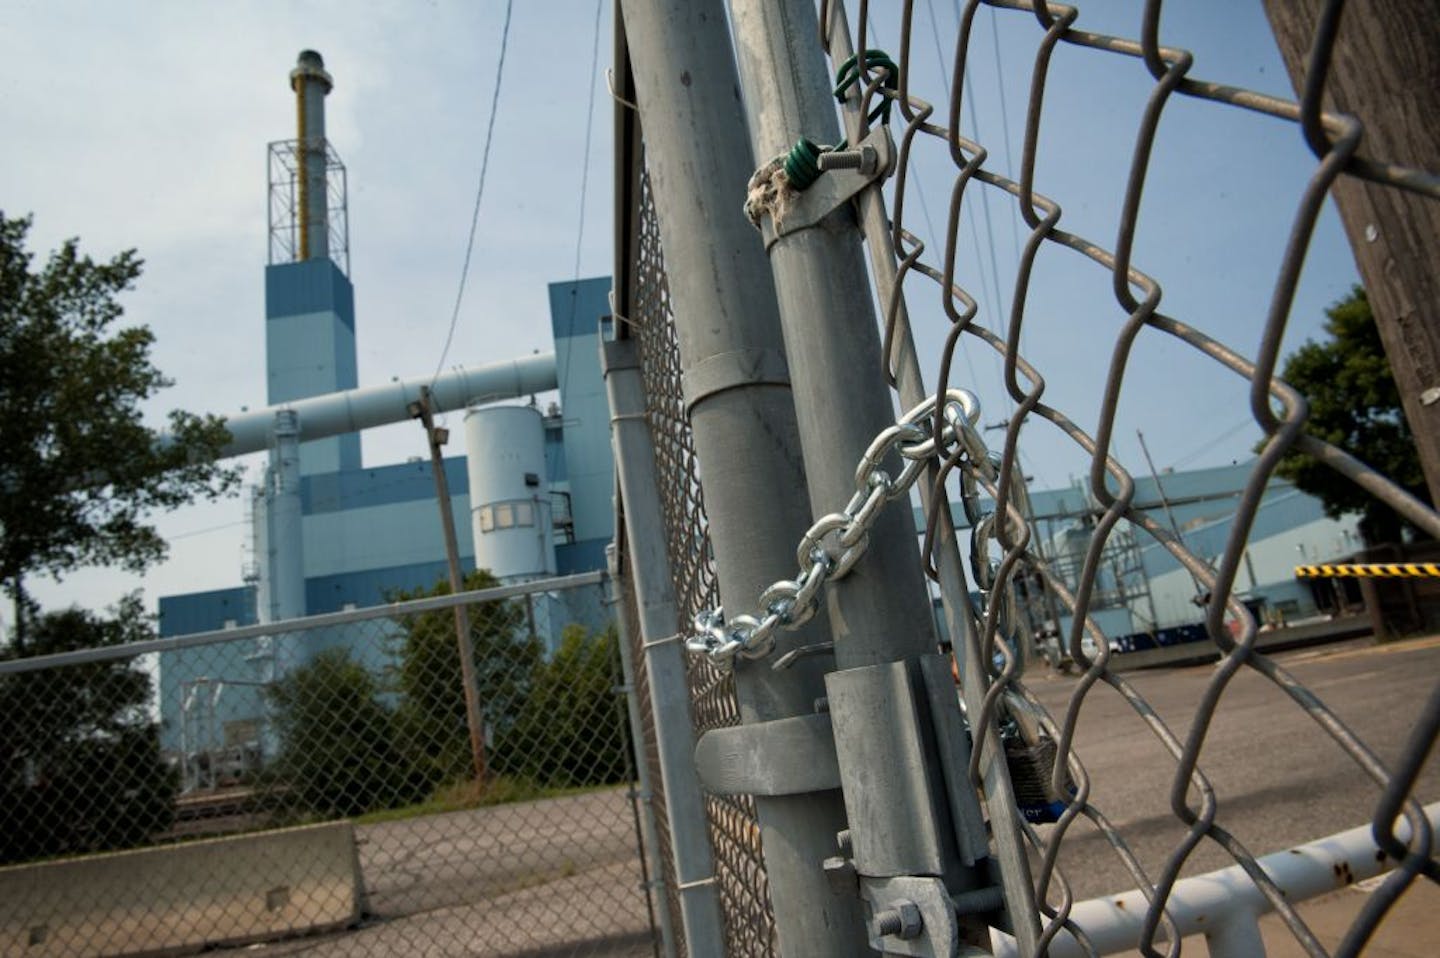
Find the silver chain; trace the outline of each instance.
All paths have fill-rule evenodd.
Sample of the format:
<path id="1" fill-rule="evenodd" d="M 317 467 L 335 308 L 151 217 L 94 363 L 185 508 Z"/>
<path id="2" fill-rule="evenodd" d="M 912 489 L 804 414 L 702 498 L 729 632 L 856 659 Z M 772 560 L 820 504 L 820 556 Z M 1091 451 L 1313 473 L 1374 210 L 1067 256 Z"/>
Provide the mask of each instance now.
<path id="1" fill-rule="evenodd" d="M 823 586 L 846 576 L 868 550 L 868 534 L 887 503 L 906 498 L 929 461 L 949 454 L 957 443 L 964 445 L 967 456 L 985 458 L 986 452 L 974 427 L 980 416 L 980 401 L 966 389 L 949 389 L 941 413 L 944 423 L 937 443 L 934 427 L 936 397 L 930 396 L 876 436 L 861 459 L 855 471 L 855 492 L 843 510 L 820 517 L 801 538 L 797 550 L 798 573 L 794 579 L 777 581 L 760 595 L 754 614 L 740 614 L 727 621 L 722 608 L 700 610 L 693 620 L 697 633 L 685 639 L 688 652 L 705 655 L 718 666 L 730 668 L 736 658 L 761 659 L 773 653 L 777 629 L 794 630 L 808 622 L 817 611 Z M 894 451 L 905 463 L 899 475 L 893 478 L 882 464 Z"/>

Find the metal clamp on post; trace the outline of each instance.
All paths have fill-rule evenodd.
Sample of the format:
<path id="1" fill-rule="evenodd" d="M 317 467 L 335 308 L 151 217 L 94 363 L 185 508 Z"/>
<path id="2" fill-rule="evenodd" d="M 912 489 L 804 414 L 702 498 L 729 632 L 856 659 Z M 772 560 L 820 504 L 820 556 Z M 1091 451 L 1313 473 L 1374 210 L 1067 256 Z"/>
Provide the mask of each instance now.
<path id="1" fill-rule="evenodd" d="M 802 140 L 792 152 L 776 158 L 756 172 L 749 184 L 746 211 L 752 222 L 761 230 L 767 250 L 782 236 L 815 226 L 869 185 L 890 176 L 896 167 L 897 151 L 887 126 L 879 126 L 854 147 L 831 150 Z M 803 189 L 795 184 L 796 173 L 803 170 Z"/>
<path id="2" fill-rule="evenodd" d="M 838 875 L 843 864 L 851 867 L 870 916 L 868 927 L 871 946 L 885 954 L 923 956 L 984 954 L 965 945 L 961 918 L 978 910 L 959 911 L 956 900 L 988 885 L 988 842 L 979 802 L 966 776 L 970 752 L 946 659 L 938 654 L 915 660 L 885 663 L 827 674 L 827 696 L 847 810 L 849 859 L 830 863 L 828 869 Z"/>
<path id="3" fill-rule="evenodd" d="M 803 794 L 838 789 L 841 785 L 831 720 L 827 714 L 817 713 L 758 723 L 714 729 L 706 732 L 698 740 L 695 751 L 695 762 L 702 786 L 712 794 L 770 796 Z"/>

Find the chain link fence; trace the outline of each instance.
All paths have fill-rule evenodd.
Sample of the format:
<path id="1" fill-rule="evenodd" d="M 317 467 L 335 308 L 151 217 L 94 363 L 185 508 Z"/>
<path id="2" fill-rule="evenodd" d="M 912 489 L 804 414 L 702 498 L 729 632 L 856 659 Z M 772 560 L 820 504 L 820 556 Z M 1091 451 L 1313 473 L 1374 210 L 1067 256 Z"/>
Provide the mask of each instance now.
<path id="1" fill-rule="evenodd" d="M 1396 867 L 1369 897 L 1336 952 L 1357 954 L 1401 894 L 1420 876 L 1440 880 L 1430 825 L 1416 795 L 1427 755 L 1440 732 L 1440 686 L 1412 706 L 1413 730 L 1404 743 L 1384 742 L 1388 763 L 1294 673 L 1256 649 L 1261 623 L 1237 595 L 1236 580 L 1262 497 L 1286 451 L 1303 451 L 1379 498 L 1427 533 L 1440 534 L 1440 517 L 1397 484 L 1305 429 L 1306 400 L 1275 373 L 1299 275 L 1325 194 L 1337 177 L 1352 175 L 1395 189 L 1440 196 L 1436 176 L 1374 159 L 1352 163 L 1363 124 L 1322 110 L 1323 83 L 1314 84 L 1300 103 L 1191 74 L 1193 56 L 1159 41 L 1160 2 L 1144 4 L 1134 38 L 1086 31 L 1074 6 L 1005 0 L 957 4 L 958 36 L 943 39 L 941 87 L 923 92 L 912 85 L 914 58 L 931 55 L 917 4 L 859 4 L 853 30 L 841 2 L 822 3 L 819 43 L 834 70 L 850 70 L 858 80 L 838 92 L 848 141 L 859 144 L 883 115 L 899 150 L 892 181 L 862 193 L 855 207 L 866 237 L 885 342 L 883 370 L 902 410 L 931 399 L 938 411 L 950 405 L 958 371 L 991 352 L 1003 363 L 1003 395 L 980 398 L 1010 404 L 1003 441 L 989 449 L 971 408 L 951 420 L 956 438 L 943 438 L 944 416 L 932 417 L 941 460 L 923 477 L 923 552 L 951 621 L 971 621 L 974 634 L 955 648 L 960 671 L 984 673 L 961 694 L 972 729 L 996 731 L 1023 801 L 1046 810 L 1020 829 L 1027 850 L 1000 863 L 1027 876 L 1023 895 L 1006 888 L 1012 917 L 1040 916 L 1021 953 L 1099 953 L 1073 918 L 1077 896 L 1060 860 L 1083 880 L 1092 855 L 1113 855 L 1139 892 L 1144 917 L 1126 947 L 1175 956 L 1194 925 L 1177 925 L 1176 884 L 1217 854 L 1234 864 L 1308 954 L 1326 951 L 1275 877 L 1224 819 L 1222 793 L 1200 759 L 1239 675 L 1264 683 L 1311 733 L 1331 741 L 1354 773 L 1373 784 L 1373 834 Z M 1135 259 L 1140 202 L 1165 107 L 1185 97 L 1289 126 L 1315 146 L 1313 176 L 1298 187 L 1266 314 L 1249 358 L 1200 324 L 1161 312 L 1161 285 Z M 1230 534 L 1219 555 L 1199 555 L 1172 529 L 1135 504 L 1135 479 L 1115 450 L 1117 407 L 1137 338 L 1161 336 L 1233 373 L 1263 441 L 1234 506 Z M 629 294 L 617 305 L 641 351 L 682 633 L 691 629 L 691 616 L 719 604 L 706 532 L 701 477 L 684 411 L 678 354 L 652 197 L 640 152 L 631 228 Z M 1060 229 L 1061 201 L 1044 194 L 1035 177 L 1051 58 L 1066 49 L 1068 77 L 1082 76 L 1085 60 L 1131 60 L 1154 81 L 1141 108 L 1113 243 Z M 1182 714 L 1155 707 L 1120 670 L 1112 640 L 1092 614 L 1111 543 L 1135 539 L 1168 551 L 1204 594 L 1205 640 L 1220 658 Z M 1108 278 L 1117 324 L 1109 367 L 1095 377 L 1084 408 L 1062 409 L 1046 400 L 1044 375 L 1022 345 L 1037 334 L 1024 302 L 1039 280 L 1035 260 L 1052 249 L 1083 257 Z M 1098 712 L 1106 723 L 1136 722 L 1159 745 L 1144 758 L 1143 774 L 1165 798 L 1175 840 L 1160 855 L 1144 850 L 1091 800 L 1098 790 L 1075 746 L 1083 719 Z M 1020 431 L 1050 430 L 1082 458 L 1098 505 L 1082 557 L 1062 576 L 1047 558 L 1029 519 L 1019 443 Z M 1000 78 L 1001 87 L 1024 88 L 1021 155 L 1013 168 L 963 120 L 977 11 L 1027 23 L 1033 37 L 1022 71 Z M 753 807 L 743 799 L 711 797 L 708 810 L 726 921 L 727 954 L 770 954 L 772 931 Z M 960 211 L 973 211 L 977 196 L 1013 206 L 1023 226 L 1012 306 L 1005 313 L 984 311 L 956 265 L 981 257 L 966 241 Z M 1024 679 L 1026 637 L 1017 604 L 1041 599 L 1065 621 L 1064 656 L 1083 673 L 1060 694 L 1039 695 Z M 697 732 L 738 721 L 730 676 L 699 657 L 690 665 L 689 684 Z M 940 231 L 915 228 L 921 153 L 948 163 L 949 214 Z M 906 299 L 941 302 L 943 347 L 934 355 L 919 355 Z M 1323 78 L 1336 36 L 1321 29 L 1310 52 L 1307 74 Z M 991 800 L 983 748 L 976 748 L 971 779 Z M 876 20 L 898 44 L 894 59 L 875 49 Z M 954 523 L 971 533 L 965 553 L 948 533 Z M 935 249 L 920 239 L 923 231 L 940 239 Z"/>
<path id="2" fill-rule="evenodd" d="M 649 174 L 640 173 L 631 302 L 627 304 L 634 337 L 639 345 L 649 424 L 663 496 L 661 506 L 667 532 L 666 550 L 675 586 L 678 612 L 677 633 L 691 629 L 694 614 L 719 602 L 697 458 L 681 391 L 678 346 Z M 726 954 L 763 956 L 772 954 L 773 917 L 761 852 L 760 833 L 753 799 L 746 796 L 706 795 L 706 804 L 725 925 Z M 693 656 L 687 661 L 687 676 L 692 702 L 692 719 L 696 734 L 741 722 L 731 673 Z"/>
<path id="3" fill-rule="evenodd" d="M 452 595 L 435 594 L 398 604 L 281 623 L 2 663 L 0 699 L 7 717 L 0 741 L 4 796 L 0 807 L 0 953 L 31 956 L 123 955 L 257 942 L 313 954 L 646 955 L 657 953 L 641 857 L 616 623 L 600 575 Z M 454 611 L 465 604 L 482 728 L 468 726 Z M 63 634 L 46 648 L 65 649 Z"/>
<path id="4" fill-rule="evenodd" d="M 998 456 L 992 459 L 975 429 L 946 458 L 927 505 L 926 558 L 933 566 L 936 525 L 950 520 L 945 474 L 959 472 L 964 510 L 972 527 L 971 575 L 982 591 L 979 646 L 970 662 L 997 663 L 986 694 L 965 703 L 976 727 L 997 723 L 1011 741 L 1032 737 L 1056 751 L 1039 791 L 1063 805 L 1053 826 L 1025 828 L 1035 859 L 1035 901 L 1045 918 L 1037 948 L 1043 950 L 1064 929 L 1084 939 L 1069 917 L 1074 897 L 1059 863 L 1062 851 L 1084 821 L 1099 832 L 1143 893 L 1148 906 L 1137 944 L 1146 953 L 1179 953 L 1180 939 L 1167 907 L 1172 890 L 1198 847 L 1217 847 L 1239 865 L 1308 953 L 1324 954 L 1320 941 L 1252 851 L 1220 818 L 1221 794 L 1200 763 L 1212 722 L 1241 671 L 1267 679 L 1353 762 L 1352 770 L 1377 784 L 1374 831 L 1399 866 L 1370 899 L 1339 946 L 1340 953 L 1357 953 L 1398 895 L 1422 873 L 1440 878 L 1425 813 L 1411 793 L 1437 730 L 1433 717 L 1436 689 L 1394 774 L 1336 712 L 1276 661 L 1255 651 L 1259 622 L 1237 596 L 1236 581 L 1259 502 L 1284 453 L 1292 447 L 1326 463 L 1434 534 L 1440 519 L 1401 487 L 1305 430 L 1306 400 L 1276 376 L 1276 364 L 1302 264 L 1326 191 L 1353 155 L 1363 127 L 1353 118 L 1321 113 L 1319 86 L 1300 105 L 1232 85 L 1189 76 L 1193 56 L 1159 42 L 1159 3 L 1148 4 L 1137 37 L 1109 36 L 1077 28 L 1080 11 L 1071 6 L 1004 2 L 991 6 L 1031 23 L 1035 48 L 1018 170 L 1004 170 L 962 121 L 961 103 L 978 2 L 962 11 L 951 88 L 940 91 L 941 111 L 910 89 L 908 67 L 921 48 L 911 5 L 889 26 L 901 44 L 898 61 L 857 64 L 864 81 L 842 107 L 853 138 L 879 102 L 895 104 L 900 161 L 888 205 L 892 218 L 867 234 L 888 237 L 889 249 L 871 253 L 898 265 L 895 287 L 914 296 L 942 295 L 951 326 L 929 390 L 941 402 L 968 350 L 992 349 L 1002 357 L 1012 411 Z M 1161 286 L 1134 261 L 1140 204 L 1164 109 L 1182 96 L 1250 110 L 1296 126 L 1318 122 L 1324 129 L 1311 180 L 1299 194 L 1254 360 L 1209 335 L 1199 324 L 1161 313 Z M 1265 439 L 1234 510 L 1232 533 L 1218 558 L 1196 555 L 1181 536 L 1134 505 L 1135 480 L 1114 449 L 1117 410 L 1134 343 L 1141 335 L 1166 335 L 1238 374 Z M 1042 194 L 1035 178 L 1050 60 L 1059 46 L 1091 56 L 1143 61 L 1154 82 L 1141 114 L 1114 246 L 1060 229 L 1061 201 Z M 1107 541 L 1123 523 L 1167 550 L 1194 576 L 1206 603 L 1206 630 L 1221 658 L 1185 724 L 1167 721 L 1114 666 L 1109 640 L 1089 613 Z M 1123 319 L 1093 415 L 1063 411 L 1044 402 L 1045 375 L 1024 356 L 1025 285 L 1047 245 L 1078 253 L 1113 276 L 1113 307 Z M 1184 832 L 1157 867 L 1146 868 L 1126 837 L 1090 800 L 1093 787 L 1074 745 L 1092 691 L 1102 685 L 1117 691 L 1174 761 L 1168 804 Z M 1027 523 L 1019 439 L 1022 428 L 1048 428 L 1068 438 L 1090 461 L 1090 485 L 1102 505 L 1078 578 L 1068 583 L 1051 572 Z M 965 190 L 983 191 L 1014 205 L 1029 232 L 1022 253 L 1011 314 L 987 319 L 956 276 L 955 263 L 966 252 L 957 221 Z M 1035 572 L 1074 621 L 1065 639 L 1069 655 L 1085 672 L 1062 709 L 1052 715 L 1021 679 L 1020 630 L 1011 600 L 1014 583 L 1028 570 Z M 936 142 L 953 165 L 951 217 L 943 247 L 931 255 L 904 216 L 915 159 L 926 142 Z M 861 2 L 853 33 L 846 27 L 841 3 L 822 9 L 822 43 L 835 66 L 872 44 L 869 6 Z M 878 291 L 888 342 L 903 350 L 912 338 L 902 296 L 882 284 Z M 1370 166 L 1362 173 L 1370 180 L 1436 195 L 1435 177 L 1403 169 Z M 1306 74 L 1322 77 L 1336 37 L 1322 32 L 1311 52 Z M 1409 847 L 1393 838 L 1396 816 L 1404 816 L 1413 837 Z M 979 777 L 979 749 L 970 770 Z M 1040 728 L 1023 732 L 1033 715 Z"/>

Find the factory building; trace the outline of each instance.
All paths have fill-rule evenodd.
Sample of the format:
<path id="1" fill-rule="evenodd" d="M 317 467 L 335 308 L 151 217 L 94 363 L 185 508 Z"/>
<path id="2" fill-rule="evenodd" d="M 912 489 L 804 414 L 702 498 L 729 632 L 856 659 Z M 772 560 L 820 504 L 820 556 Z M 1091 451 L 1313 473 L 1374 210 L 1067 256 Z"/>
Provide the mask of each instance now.
<path id="1" fill-rule="evenodd" d="M 1253 609 L 1262 623 L 1278 627 L 1324 614 L 1311 586 L 1296 579 L 1295 566 L 1350 554 L 1361 545 L 1357 515 L 1330 519 L 1319 500 L 1276 476 L 1264 488 L 1233 588 L 1234 594 Z M 1201 637 L 1206 591 L 1159 541 L 1122 520 L 1110 534 L 1100 559 L 1091 606 L 1091 616 L 1118 648 L 1144 647 L 1159 634 L 1164 642 Z M 1254 462 L 1241 462 L 1228 466 L 1136 476 L 1132 506 L 1172 533 L 1189 551 L 1214 564 L 1234 531 L 1235 512 Z M 1078 481 L 1068 488 L 1030 491 L 1034 527 L 1048 561 L 1073 591 L 1077 587 L 1096 524 L 1105 511 L 1085 482 Z M 1060 636 L 1069 634 L 1073 618 L 1035 587 L 1028 598 L 1028 614 L 1038 633 L 1050 632 L 1058 620 Z"/>
<path id="2" fill-rule="evenodd" d="M 605 546 L 613 536 L 613 469 L 598 344 L 609 333 L 608 277 L 553 283 L 549 289 L 553 356 L 478 357 L 485 365 L 382 386 L 358 388 L 356 300 L 348 269 L 345 170 L 324 132 L 324 102 L 334 84 L 318 54 L 305 50 L 291 75 L 302 137 L 269 145 L 270 254 L 264 275 L 267 409 L 229 417 L 235 451 L 268 447 L 269 465 L 245 500 L 251 542 L 237 586 L 159 598 L 159 629 L 165 637 L 377 605 L 400 591 L 427 589 L 446 579 L 447 570 L 435 480 L 429 459 L 371 466 L 362 461 L 359 428 L 409 418 L 406 408 L 424 385 L 442 409 L 452 409 L 450 452 L 444 463 L 463 569 L 488 569 L 506 583 L 605 568 Z M 178 752 L 262 747 L 263 688 L 332 645 L 343 644 L 374 670 L 388 666 L 386 642 L 356 642 L 343 626 L 294 636 L 267 637 L 160 656 L 160 701 L 178 714 L 162 714 L 165 746 Z M 554 646 L 561 626 L 596 613 L 566 608 L 564 592 L 532 603 L 543 640 Z"/>

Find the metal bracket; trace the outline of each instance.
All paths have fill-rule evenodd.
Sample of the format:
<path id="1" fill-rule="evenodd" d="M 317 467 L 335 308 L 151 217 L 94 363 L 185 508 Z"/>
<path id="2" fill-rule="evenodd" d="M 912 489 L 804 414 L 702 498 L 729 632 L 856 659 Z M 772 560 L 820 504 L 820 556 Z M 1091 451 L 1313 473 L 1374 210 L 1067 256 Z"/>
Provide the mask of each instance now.
<path id="1" fill-rule="evenodd" d="M 920 659 L 920 668 L 939 754 L 941 769 L 961 863 L 968 867 L 990 855 L 987 828 L 976 790 L 969 778 L 972 745 L 961 714 L 949 656 L 929 655 Z"/>
<path id="2" fill-rule="evenodd" d="M 949 894 L 940 878 L 902 876 L 885 879 L 861 879 L 861 894 L 869 909 L 871 917 L 868 926 L 870 947 L 887 955 L 920 956 L 924 958 L 944 958 L 978 956 L 987 952 L 962 945 L 958 921 Z"/>
<path id="3" fill-rule="evenodd" d="M 844 771 L 845 802 L 857 871 L 863 876 L 944 875 L 948 863 L 959 857 L 948 847 L 949 829 L 942 823 L 949 815 L 942 782 L 936 780 L 936 770 L 927 762 L 932 736 L 922 698 L 917 693 L 914 663 L 891 662 L 828 673 L 825 677 L 829 713 L 838 731 L 835 737 L 838 765 Z"/>
<path id="4" fill-rule="evenodd" d="M 840 789 L 840 776 L 831 721 L 829 714 L 815 714 L 710 730 L 701 735 L 695 748 L 695 761 L 701 785 L 712 794 L 772 796 L 791 795 Z"/>
<path id="5" fill-rule="evenodd" d="M 876 158 L 874 168 L 864 172 L 859 169 L 831 168 L 806 190 L 793 194 L 778 224 L 773 214 L 762 219 L 760 226 L 767 251 L 781 237 L 816 225 L 872 183 L 887 178 L 896 166 L 897 151 L 887 127 L 882 124 L 852 149 L 859 154 L 873 149 Z"/>
<path id="6" fill-rule="evenodd" d="M 756 348 L 714 354 L 682 373 L 681 389 L 687 414 L 704 398 L 727 389 L 757 384 L 790 385 L 788 365 L 782 351 Z"/>

